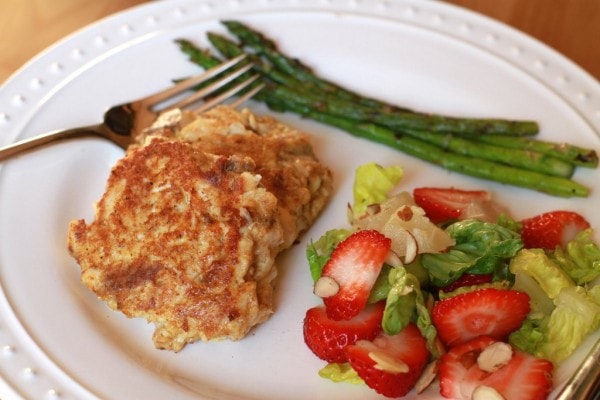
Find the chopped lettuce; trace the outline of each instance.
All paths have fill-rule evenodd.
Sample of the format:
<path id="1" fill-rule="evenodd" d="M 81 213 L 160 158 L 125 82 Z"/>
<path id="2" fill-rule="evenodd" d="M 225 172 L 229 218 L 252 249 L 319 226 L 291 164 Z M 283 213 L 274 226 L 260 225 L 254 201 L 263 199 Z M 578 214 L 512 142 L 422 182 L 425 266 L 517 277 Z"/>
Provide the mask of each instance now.
<path id="1" fill-rule="evenodd" d="M 522 350 L 527 351 L 539 357 L 547 359 L 558 364 L 567 358 L 584 340 L 590 334 L 600 327 L 600 298 L 597 287 L 589 291 L 583 287 L 574 285 L 562 289 L 554 300 L 555 308 L 550 315 L 543 318 L 532 318 L 510 337 L 511 343 Z"/>
<path id="2" fill-rule="evenodd" d="M 385 333 L 389 335 L 394 335 L 399 333 L 412 320 L 416 310 L 415 284 L 418 288 L 418 280 L 407 273 L 404 267 L 391 268 L 388 274 L 388 278 L 390 285 L 390 289 L 388 293 L 382 322 L 382 326 Z"/>
<path id="3" fill-rule="evenodd" d="M 593 229 L 587 229 L 579 232 L 573 240 L 567 244 L 566 248 L 558 247 L 549 254 L 553 261 L 559 265 L 570 277 L 577 285 L 583 285 L 593 281 L 600 276 L 600 249 L 597 244 L 592 241 Z"/>
<path id="4" fill-rule="evenodd" d="M 548 318 L 543 314 L 535 313 L 529 315 L 518 330 L 512 333 L 509 338 L 509 342 L 514 346 L 522 351 L 533 355 L 537 355 L 537 350 L 546 340 L 545 327 L 548 322 Z"/>
<path id="5" fill-rule="evenodd" d="M 519 349 L 559 364 L 570 355 L 588 335 L 600 327 L 600 285 L 587 289 L 582 286 L 577 286 L 573 280 L 548 253 L 541 249 L 527 249 L 520 251 L 510 264 L 510 271 L 516 275 L 514 289 L 524 291 L 530 295 L 532 310 L 522 327 L 510 336 L 510 342 Z"/>
<path id="6" fill-rule="evenodd" d="M 389 273 L 392 267 L 385 263 L 374 285 L 369 296 L 368 303 L 374 303 L 386 299 L 391 288 L 392 283 L 390 282 Z M 412 263 L 403 265 L 407 273 L 413 275 L 417 280 L 421 288 L 429 283 L 429 278 L 426 271 L 422 266 L 420 260 L 420 255 L 418 255 Z"/>
<path id="7" fill-rule="evenodd" d="M 538 353 L 556 363 L 558 363 L 568 357 L 590 333 L 596 330 L 600 325 L 600 303 L 596 302 L 594 298 L 588 294 L 587 290 L 580 286 L 571 286 L 573 287 L 564 288 L 554 300 L 556 308 L 551 314 L 547 327 L 547 339 L 539 348 Z"/>
<path id="8" fill-rule="evenodd" d="M 428 349 L 432 356 L 432 357 L 437 358 L 441 356 L 439 347 L 437 345 L 437 330 L 433 324 L 427 303 L 431 296 L 428 292 L 423 291 L 419 288 L 415 290 L 416 302 L 416 311 L 417 319 L 416 323 L 421 333 L 426 340 Z"/>
<path id="9" fill-rule="evenodd" d="M 346 229 L 334 229 L 328 231 L 315 242 L 311 241 L 307 247 L 306 251 L 306 255 L 313 280 L 316 281 L 321 275 L 322 269 L 330 257 L 333 250 L 338 244 L 349 236 L 351 232 Z"/>
<path id="10" fill-rule="evenodd" d="M 550 299 L 554 299 L 564 287 L 574 286 L 574 282 L 570 278 L 560 267 L 549 258 L 543 249 L 523 249 L 510 261 L 510 270 L 515 276 L 515 281 L 518 282 L 520 273 L 532 277 L 539 285 L 543 291 Z"/>
<path id="11" fill-rule="evenodd" d="M 371 304 L 371 303 L 375 303 L 386 299 L 391 289 L 391 283 L 389 277 L 389 272 L 393 268 L 385 263 L 371 291 L 367 302 Z"/>
<path id="12" fill-rule="evenodd" d="M 507 214 L 506 213 L 502 213 L 498 218 L 497 224 L 520 234 L 522 230 L 522 222 L 515 220 Z"/>
<path id="13" fill-rule="evenodd" d="M 427 293 L 422 291 L 417 277 L 410 273 L 403 267 L 398 267 L 390 268 L 388 272 L 389 290 L 387 297 L 386 304 L 382 321 L 382 327 L 384 332 L 389 335 L 393 335 L 397 334 L 411 322 L 415 322 L 421 333 L 427 341 L 428 348 L 434 357 L 439 356 L 435 342 L 437 331 L 433 325 L 426 302 Z"/>
<path id="14" fill-rule="evenodd" d="M 398 166 L 383 167 L 376 163 L 372 162 L 360 166 L 356 169 L 353 190 L 354 201 L 352 210 L 355 217 L 363 214 L 369 205 L 379 203 L 387 199 L 389 193 L 398 183 L 402 177 L 403 173 L 403 169 Z"/>
<path id="15" fill-rule="evenodd" d="M 423 254 L 421 260 L 423 267 L 427 270 L 433 286 L 443 287 L 455 281 L 464 273 L 480 274 L 495 273 L 497 269 L 503 268 L 510 258 L 514 256 L 523 247 L 523 243 L 518 233 L 512 230 L 496 224 L 481 221 L 474 219 L 469 219 L 456 222 L 448 226 L 446 230 L 452 238 L 456 241 L 455 245 L 450 247 L 447 252 L 439 253 Z"/>
<path id="16" fill-rule="evenodd" d="M 318 372 L 319 376 L 323 378 L 331 380 L 334 382 L 342 382 L 356 384 L 364 384 L 364 381 L 360 378 L 355 370 L 351 367 L 349 363 L 329 363 Z"/>

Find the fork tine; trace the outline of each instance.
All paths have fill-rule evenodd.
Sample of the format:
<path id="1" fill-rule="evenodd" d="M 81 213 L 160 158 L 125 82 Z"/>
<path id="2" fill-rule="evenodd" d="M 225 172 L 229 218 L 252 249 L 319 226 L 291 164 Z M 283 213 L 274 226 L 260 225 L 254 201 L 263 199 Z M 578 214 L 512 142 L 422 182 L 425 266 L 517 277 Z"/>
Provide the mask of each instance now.
<path id="1" fill-rule="evenodd" d="M 245 66 L 240 68 L 234 72 L 229 74 L 228 75 L 197 91 L 193 94 L 183 99 L 176 103 L 169 106 L 168 108 L 183 108 L 203 98 L 219 89 L 228 83 L 232 81 L 251 69 L 253 65 L 249 64 Z"/>
<path id="2" fill-rule="evenodd" d="M 231 107 L 236 108 L 238 107 L 245 102 L 253 97 L 261 90 L 265 87 L 265 84 L 261 84 L 256 86 L 242 95 L 237 97 L 236 99 L 229 104 Z"/>
<path id="3" fill-rule="evenodd" d="M 246 58 L 248 54 L 242 54 L 240 55 L 205 71 L 201 74 L 187 79 L 180 82 L 163 91 L 150 96 L 145 99 L 147 103 L 155 105 L 164 101 L 178 94 L 212 78 L 221 73 L 234 66 Z"/>
<path id="4" fill-rule="evenodd" d="M 201 113 L 209 109 L 240 92 L 261 77 L 257 74 L 223 93 L 202 103 L 199 107 L 193 109 L 194 112 Z M 244 102 L 252 97 L 264 87 L 264 83 L 253 88 L 238 98 L 230 104 L 234 108 L 240 105 Z"/>

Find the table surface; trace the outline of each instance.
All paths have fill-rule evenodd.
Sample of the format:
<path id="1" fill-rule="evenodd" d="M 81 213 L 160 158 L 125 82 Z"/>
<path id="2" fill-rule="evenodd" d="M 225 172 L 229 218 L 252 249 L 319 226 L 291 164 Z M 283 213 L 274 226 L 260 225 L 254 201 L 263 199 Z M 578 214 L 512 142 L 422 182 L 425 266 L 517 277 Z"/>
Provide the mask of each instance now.
<path id="1" fill-rule="evenodd" d="M 446 0 L 446 2 L 455 4 L 488 16 L 512 26 L 528 34 L 555 49 L 579 65 L 600 81 L 600 47 L 597 43 L 600 39 L 600 0 Z M 56 41 L 82 27 L 103 17 L 130 7 L 147 2 L 149 0 L 52 0 L 0 0 L 0 59 L 0 82 L 4 82 L 7 78 L 32 57 Z"/>

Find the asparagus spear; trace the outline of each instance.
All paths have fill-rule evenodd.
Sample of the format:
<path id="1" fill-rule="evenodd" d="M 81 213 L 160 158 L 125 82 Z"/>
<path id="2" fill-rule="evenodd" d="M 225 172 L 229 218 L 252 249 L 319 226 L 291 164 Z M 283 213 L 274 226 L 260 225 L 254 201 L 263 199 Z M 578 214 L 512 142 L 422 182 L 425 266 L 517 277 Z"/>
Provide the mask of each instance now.
<path id="1" fill-rule="evenodd" d="M 474 127 L 479 131 L 494 130 L 493 126 L 498 124 L 503 125 L 515 121 L 493 120 L 489 119 L 485 120 L 460 119 L 409 112 L 385 106 L 374 108 L 368 105 L 351 102 L 345 97 L 330 96 L 331 91 L 323 93 L 315 90 L 313 86 L 308 86 L 298 81 L 295 76 L 287 76 L 276 69 L 270 69 L 256 57 L 252 57 L 257 69 L 266 77 L 283 84 L 270 90 L 272 94 L 282 98 L 295 99 L 298 108 L 301 104 L 337 115 L 362 121 L 372 121 L 394 129 L 433 130 L 451 131 L 458 126 L 460 131 L 470 132 Z M 220 35 L 209 33 L 208 37 L 212 44 L 227 58 L 234 57 L 244 52 L 239 46 Z M 187 53 L 196 62 L 201 61 L 200 58 L 205 57 L 207 53 L 194 47 L 189 41 L 180 40 L 179 43 L 183 51 Z M 203 66 L 208 67 L 218 63 L 216 59 Z M 396 118 L 400 115 L 404 118 Z M 328 101 L 323 101 L 326 97 Z"/>
<path id="2" fill-rule="evenodd" d="M 409 130 L 402 130 L 401 133 L 406 134 L 435 145 L 444 149 L 467 156 L 480 158 L 550 175 L 568 178 L 572 177 L 575 169 L 574 165 L 568 161 L 546 154 L 534 151 L 498 146 L 466 139 L 452 134 L 442 134 L 434 132 L 425 132 L 421 131 L 417 132 Z"/>
<path id="3" fill-rule="evenodd" d="M 589 168 L 596 168 L 598 165 L 598 158 L 597 153 L 593 150 L 565 143 L 558 143 L 523 137 L 509 137 L 497 135 L 481 135 L 477 136 L 467 136 L 468 139 L 493 145 L 510 148 L 516 148 L 524 150 L 529 150 L 545 154 L 568 161 L 574 165 Z"/>
<path id="4" fill-rule="evenodd" d="M 344 130 L 357 136 L 378 142 L 447 169 L 480 178 L 530 189 L 561 197 L 585 197 L 589 195 L 588 188 L 570 179 L 542 174 L 537 172 L 524 170 L 494 162 L 453 153 L 415 138 L 397 133 L 383 127 L 368 123 L 360 123 L 334 116 L 310 110 L 304 116 Z"/>
<path id="5" fill-rule="evenodd" d="M 417 131 L 450 132 L 463 132 L 483 134 L 504 129 L 513 123 L 515 127 L 522 126 L 527 122 L 509 121 L 494 119 L 476 119 L 456 118 L 419 113 L 390 110 L 380 110 L 357 104 L 338 98 L 330 96 L 326 97 L 322 94 L 299 87 L 293 88 L 280 86 L 275 89 L 280 97 L 285 97 L 292 101 L 326 113 L 364 122 L 371 122 L 397 130 L 409 129 Z M 515 128 L 512 132 L 518 132 Z"/>
<path id="6" fill-rule="evenodd" d="M 527 169 L 558 176 L 569 177 L 573 175 L 574 165 L 591 166 L 596 153 L 590 150 L 564 144 L 557 144 L 549 142 L 540 142 L 527 138 L 518 138 L 495 135 L 466 136 L 463 140 L 452 135 L 429 132 L 420 132 L 405 129 L 404 132 L 439 145 L 447 142 L 449 137 L 454 137 L 446 146 L 451 146 L 454 151 L 484 158 L 494 161 L 501 161 L 514 166 L 521 166 Z M 251 59 L 255 64 L 255 68 L 266 77 L 293 90 L 308 91 L 312 93 L 320 93 L 316 87 L 311 83 L 300 82 L 294 77 L 267 64 L 262 58 L 253 54 Z M 240 45 L 221 35 L 209 32 L 208 37 L 211 44 L 226 58 L 233 58 L 245 52 Z M 307 74 L 313 73 L 297 60 L 293 60 Z M 384 103 L 380 110 L 388 111 L 393 107 Z M 518 145 L 509 146 L 503 143 L 513 143 L 513 138 L 515 143 L 522 143 L 522 148 Z M 328 91 L 321 95 L 330 97 L 334 92 Z M 489 145 L 478 143 L 477 137 Z M 506 148 L 515 150 L 507 152 Z"/>
<path id="7" fill-rule="evenodd" d="M 244 38 L 245 42 L 241 42 L 248 45 L 272 63 L 274 67 L 273 70 L 278 70 L 307 86 L 328 93 L 333 94 L 343 99 L 350 100 L 362 105 L 384 109 L 394 109 L 404 111 L 410 111 L 409 109 L 388 104 L 373 98 L 369 98 L 354 92 L 321 78 L 314 73 L 311 68 L 303 64 L 300 60 L 291 58 L 280 52 L 274 42 L 258 32 L 236 21 L 224 21 L 223 24 L 233 33 L 239 38 Z M 224 55 L 231 54 L 236 52 L 232 47 L 237 47 L 239 52 L 240 46 L 221 36 L 209 33 L 209 39 L 213 45 Z"/>
<path id="8" fill-rule="evenodd" d="M 528 136 L 536 134 L 539 129 L 538 124 L 534 121 L 518 121 L 499 119 L 458 118 L 439 115 L 426 114 L 402 108 L 395 108 L 389 112 L 395 114 L 386 125 L 398 128 L 408 124 L 411 128 L 416 129 L 435 131 L 448 131 L 460 133 L 485 134 L 499 134 L 515 136 Z M 340 91 L 346 93 L 350 96 L 361 98 L 362 96 L 350 92 L 339 86 L 316 76 L 311 69 L 296 59 L 289 58 L 279 51 L 275 43 L 260 33 L 237 21 L 225 21 L 223 23 L 231 33 L 235 35 L 243 45 L 250 47 L 254 51 L 263 55 L 272 62 L 275 67 L 301 81 L 314 83 L 330 92 Z M 380 102 L 374 101 L 370 103 L 358 103 L 364 106 L 376 107 L 387 106 Z M 406 123 L 403 118 L 410 118 Z"/>
<path id="9" fill-rule="evenodd" d="M 323 113 L 306 102 L 294 103 L 280 92 L 276 90 L 280 85 L 272 80 L 255 98 L 264 102 L 272 109 L 278 111 L 291 111 L 345 130 L 352 134 L 378 142 L 451 170 L 482 178 L 532 189 L 559 196 L 587 196 L 588 192 L 587 188 L 569 179 L 550 176 L 542 173 L 529 171 L 482 159 L 478 155 L 476 150 L 477 146 L 470 143 L 472 149 L 468 152 L 478 156 L 472 157 L 448 151 L 443 134 L 429 132 L 425 134 L 421 132 L 407 131 L 403 134 L 368 122 L 350 120 L 342 116 L 335 116 Z M 190 59 L 204 68 L 208 68 L 221 62 L 209 52 L 199 49 L 187 40 L 177 41 L 184 52 L 189 55 Z M 416 135 L 421 134 L 431 142 L 428 143 L 419 138 L 409 135 Z M 239 53 L 235 52 L 229 56 L 234 56 Z M 503 156 L 495 156 L 497 160 Z M 461 142 L 455 142 L 455 147 Z"/>

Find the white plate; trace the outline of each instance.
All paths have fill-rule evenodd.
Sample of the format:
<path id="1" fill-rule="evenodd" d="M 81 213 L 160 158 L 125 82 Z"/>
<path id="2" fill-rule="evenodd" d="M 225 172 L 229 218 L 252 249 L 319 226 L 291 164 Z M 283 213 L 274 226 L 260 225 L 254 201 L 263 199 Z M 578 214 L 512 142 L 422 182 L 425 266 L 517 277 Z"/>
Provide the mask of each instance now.
<path id="1" fill-rule="evenodd" d="M 368 161 L 405 166 L 407 190 L 420 185 L 453 185 L 466 188 L 482 187 L 490 190 L 520 217 L 560 207 L 585 213 L 595 227 L 600 227 L 598 170 L 583 170 L 574 177 L 594 189 L 587 199 L 559 199 L 523 189 L 511 188 L 450 173 L 381 146 L 287 114 L 280 118 L 312 133 L 318 156 L 335 171 L 336 193 L 331 205 L 300 243 L 281 256 L 274 317 L 237 343 L 195 343 L 178 354 L 155 350 L 151 342 L 152 327 L 140 320 L 129 320 L 109 310 L 79 283 L 79 269 L 65 249 L 66 226 L 72 218 L 92 218 L 92 203 L 100 197 L 111 165 L 123 154 L 115 145 L 92 138 L 56 144 L 5 162 L 0 171 L 0 347 L 1 398 L 93 399 L 378 399 L 376 393 L 358 386 L 331 383 L 316 376 L 322 364 L 303 344 L 301 329 L 305 310 L 319 301 L 311 294 L 311 283 L 304 256 L 306 242 L 333 227 L 345 225 L 345 205 L 350 199 L 354 167 Z M 284 51 L 303 60 L 322 75 L 368 94 L 422 110 L 461 115 L 530 118 L 541 122 L 541 138 L 570 142 L 600 150 L 600 85 L 567 59 L 521 33 L 481 16 L 439 2 L 403 0 L 312 0 L 306 1 L 232 0 L 221 1 L 177 0 L 153 3 L 110 17 L 69 37 L 35 58 L 0 89 L 0 144 L 6 143 L 57 128 L 95 123 L 107 106 L 154 92 L 170 84 L 171 80 L 198 71 L 179 51 L 173 40 L 184 37 L 205 45 L 206 30 L 224 31 L 220 19 L 241 19 L 276 39 Z M 563 384 L 587 349 L 583 349 L 557 373 L 557 384 Z M 259 104 L 251 105 L 258 112 L 268 112 Z M 422 398 L 438 398 L 434 390 Z"/>

